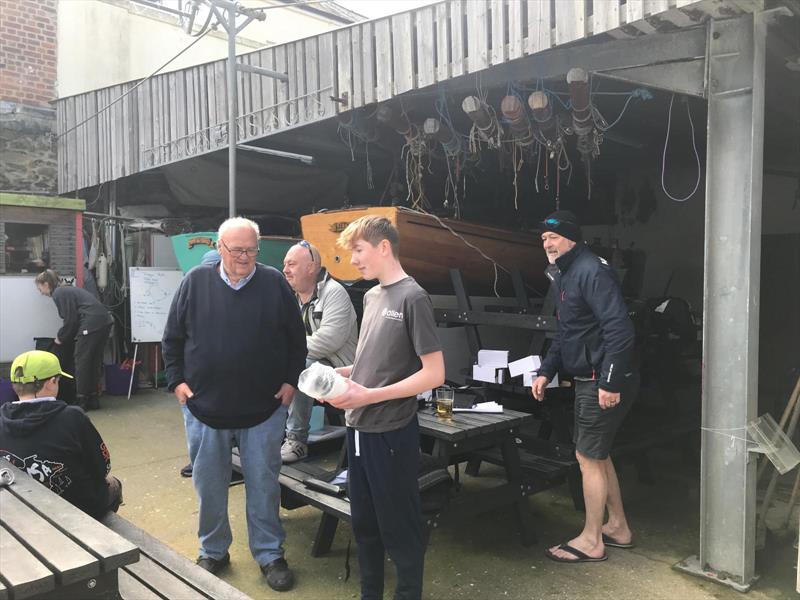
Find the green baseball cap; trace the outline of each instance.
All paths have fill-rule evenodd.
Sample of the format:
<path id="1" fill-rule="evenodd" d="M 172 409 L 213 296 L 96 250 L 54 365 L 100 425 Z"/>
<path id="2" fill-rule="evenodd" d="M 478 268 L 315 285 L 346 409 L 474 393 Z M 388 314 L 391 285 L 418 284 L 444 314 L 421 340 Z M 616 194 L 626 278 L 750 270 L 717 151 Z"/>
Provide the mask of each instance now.
<path id="1" fill-rule="evenodd" d="M 38 381 L 43 381 L 52 377 L 59 375 L 72 379 L 73 377 L 62 370 L 58 357 L 50 352 L 34 350 L 19 355 L 12 363 L 10 376 L 12 383 L 32 383 Z M 21 374 L 17 374 L 21 368 Z"/>

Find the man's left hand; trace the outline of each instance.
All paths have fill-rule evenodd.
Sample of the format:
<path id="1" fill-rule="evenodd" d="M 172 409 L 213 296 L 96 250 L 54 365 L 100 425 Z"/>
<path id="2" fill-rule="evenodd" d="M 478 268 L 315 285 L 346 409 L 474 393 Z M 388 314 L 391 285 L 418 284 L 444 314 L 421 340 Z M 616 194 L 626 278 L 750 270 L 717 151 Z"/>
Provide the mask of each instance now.
<path id="1" fill-rule="evenodd" d="M 620 392 L 611 392 L 603 389 L 599 389 L 598 396 L 599 394 L 599 403 L 601 408 L 604 409 L 612 408 L 618 405 L 620 401 Z"/>
<path id="2" fill-rule="evenodd" d="M 275 398 L 281 400 L 281 404 L 285 406 L 290 405 L 293 399 L 295 391 L 294 387 L 287 383 L 281 385 L 279 391 L 275 394 Z"/>
<path id="3" fill-rule="evenodd" d="M 371 394 L 371 390 L 349 379 L 345 379 L 348 384 L 348 390 L 344 393 L 336 397 L 322 399 L 323 401 L 339 409 L 353 409 L 372 404 Z"/>

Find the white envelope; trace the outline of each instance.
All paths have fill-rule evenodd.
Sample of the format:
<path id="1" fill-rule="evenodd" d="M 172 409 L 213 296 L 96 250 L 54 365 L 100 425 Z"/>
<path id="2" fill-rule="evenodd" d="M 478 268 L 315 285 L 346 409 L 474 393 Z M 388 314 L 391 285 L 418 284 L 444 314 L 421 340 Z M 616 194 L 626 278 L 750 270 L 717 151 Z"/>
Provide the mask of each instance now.
<path id="1" fill-rule="evenodd" d="M 483 367 L 504 368 L 508 367 L 508 350 L 479 350 L 478 355 L 478 365 Z"/>
<path id="2" fill-rule="evenodd" d="M 479 365 L 473 365 L 472 378 L 473 380 L 494 383 L 496 382 L 496 371 L 494 367 L 483 366 Z"/>
<path id="3" fill-rule="evenodd" d="M 509 363 L 508 366 L 511 377 L 515 377 L 528 372 L 537 372 L 541 365 L 541 358 L 537 355 L 530 355 L 520 359 Z"/>
<path id="4" fill-rule="evenodd" d="M 535 372 L 529 372 L 523 373 L 523 387 L 532 387 L 533 382 L 538 375 L 538 373 L 534 371 Z M 553 380 L 548 384 L 547 388 L 558 387 L 559 383 L 558 377 L 557 373 L 553 378 Z"/>

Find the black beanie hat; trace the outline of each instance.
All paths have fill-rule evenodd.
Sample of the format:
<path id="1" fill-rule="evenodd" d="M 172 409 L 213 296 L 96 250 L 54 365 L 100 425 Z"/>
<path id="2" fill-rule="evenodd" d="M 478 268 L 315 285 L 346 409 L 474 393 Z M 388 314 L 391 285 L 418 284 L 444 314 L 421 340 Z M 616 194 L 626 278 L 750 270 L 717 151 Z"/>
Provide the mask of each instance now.
<path id="1" fill-rule="evenodd" d="M 552 213 L 541 222 L 540 225 L 542 232 L 550 231 L 562 236 L 575 242 L 581 241 L 582 237 L 581 228 L 575 215 L 571 211 L 561 210 Z"/>

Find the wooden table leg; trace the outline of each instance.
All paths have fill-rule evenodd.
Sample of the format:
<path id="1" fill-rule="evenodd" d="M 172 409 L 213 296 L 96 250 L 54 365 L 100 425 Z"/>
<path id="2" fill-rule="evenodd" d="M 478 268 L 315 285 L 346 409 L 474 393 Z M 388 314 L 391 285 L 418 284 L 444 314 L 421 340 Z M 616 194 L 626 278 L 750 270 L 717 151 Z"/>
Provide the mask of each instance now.
<path id="1" fill-rule="evenodd" d="M 323 513 L 321 517 L 320 523 L 315 536 L 311 551 L 311 556 L 316 558 L 329 552 L 335 535 L 339 520 L 338 518 L 327 513 Z"/>
<path id="2" fill-rule="evenodd" d="M 529 546 L 536 543 L 537 539 L 532 522 L 532 517 L 523 481 L 519 454 L 513 431 L 502 442 L 501 450 L 507 479 L 515 491 L 516 497 L 513 501 L 514 508 L 520 528 L 521 541 L 524 546 Z"/>

